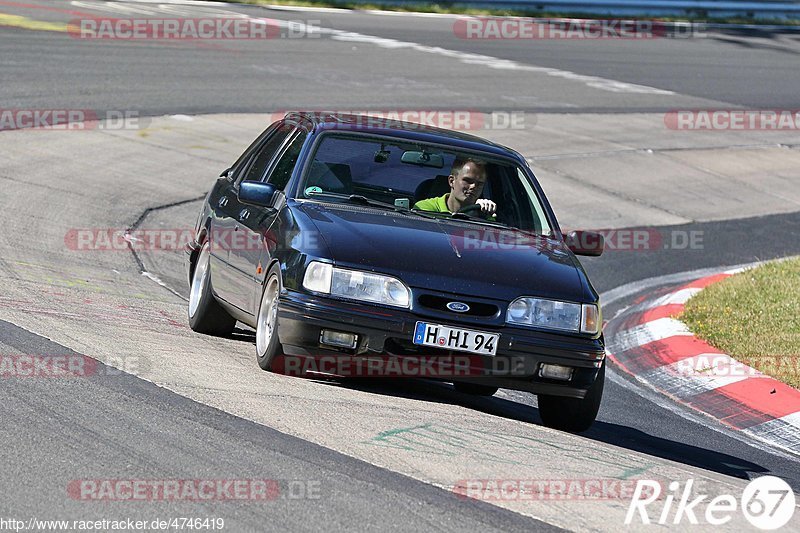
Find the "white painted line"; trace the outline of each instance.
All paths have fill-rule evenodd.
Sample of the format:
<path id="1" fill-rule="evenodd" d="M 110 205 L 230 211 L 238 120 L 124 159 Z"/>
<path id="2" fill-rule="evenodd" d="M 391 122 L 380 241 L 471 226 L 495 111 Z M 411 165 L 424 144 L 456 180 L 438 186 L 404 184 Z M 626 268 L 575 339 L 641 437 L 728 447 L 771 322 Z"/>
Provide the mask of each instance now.
<path id="1" fill-rule="evenodd" d="M 724 274 L 733 275 L 740 273 L 753 268 L 752 266 L 746 266 L 744 267 L 740 267 L 731 269 L 724 272 Z"/>
<path id="2" fill-rule="evenodd" d="M 781 447 L 795 453 L 800 454 L 800 412 L 796 412 L 786 416 L 765 422 L 756 426 L 746 429 L 745 432 L 761 440 L 776 444 Z"/>
<path id="3" fill-rule="evenodd" d="M 649 289 L 675 283 L 689 282 L 707 276 L 714 275 L 719 273 L 719 268 L 711 267 L 661 276 L 656 276 L 636 281 L 630 282 L 605 292 L 601 296 L 601 301 L 604 306 L 608 306 L 621 299 L 626 298 Z M 738 266 L 733 268 L 754 267 L 765 263 L 761 261 Z"/>
<path id="4" fill-rule="evenodd" d="M 376 10 L 357 10 L 357 12 L 385 16 L 411 16 L 421 18 L 440 18 L 457 19 L 465 17 L 465 14 L 445 13 L 413 12 L 399 11 Z"/>
<path id="5" fill-rule="evenodd" d="M 702 354 L 686 360 L 634 375 L 632 381 L 621 376 L 611 364 L 607 377 L 616 384 L 631 390 L 660 407 L 684 418 L 768 453 L 795 460 L 800 453 L 800 411 L 741 431 L 724 426 L 715 418 L 694 409 L 681 401 L 689 396 L 742 380 L 761 377 L 771 379 L 756 370 L 723 354 Z M 605 306 L 649 289 L 672 283 L 682 283 L 721 273 L 718 269 L 710 268 L 662 276 L 658 276 L 626 284 L 601 294 L 600 298 Z M 722 367 L 706 379 L 684 376 L 677 369 L 680 364 L 692 365 L 692 359 L 698 365 L 703 356 L 730 359 L 736 371 L 747 374 L 751 371 L 761 375 L 719 375 L 725 373 Z M 638 341 L 637 337 L 631 336 L 623 342 L 614 339 L 615 352 L 619 353 L 625 349 L 624 345 Z M 734 274 L 760 265 L 765 262 L 756 262 L 728 269 L 725 273 Z M 630 312 L 649 303 L 646 303 L 629 308 Z M 709 420 L 718 422 L 710 425 Z"/>
<path id="6" fill-rule="evenodd" d="M 675 319 L 666 317 L 635 326 L 627 330 L 617 333 L 614 340 L 614 352 L 619 353 L 656 341 L 662 340 L 674 336 L 693 336 L 692 332 L 681 322 Z"/>
<path id="7" fill-rule="evenodd" d="M 141 272 L 141 275 L 147 278 L 169 291 L 183 300 L 188 301 L 188 299 L 175 290 L 170 286 L 155 275 L 145 270 Z"/>
<path id="8" fill-rule="evenodd" d="M 740 362 L 726 354 L 712 353 L 706 353 L 681 360 L 671 365 L 676 373 L 687 376 L 712 377 L 740 377 L 744 378 L 753 377 L 764 377 L 763 373 L 745 364 Z"/>
<path id="9" fill-rule="evenodd" d="M 309 6 L 308 7 L 300 6 L 277 5 L 270 4 L 266 5 L 262 5 L 259 7 L 264 7 L 271 10 L 288 11 L 299 11 L 326 13 L 340 13 L 345 12 L 352 13 L 352 10 L 344 8 L 313 7 Z"/>
<path id="10" fill-rule="evenodd" d="M 797 460 L 796 451 L 789 447 L 779 444 L 768 439 L 759 437 L 754 442 L 753 435 L 732 429 L 719 423 L 716 419 L 693 409 L 664 394 L 664 392 L 642 377 L 637 375 L 632 382 L 615 371 L 613 365 L 608 367 L 606 377 L 616 384 L 631 391 L 661 408 L 677 415 L 687 420 L 767 453 L 774 454 L 785 459 Z M 800 434 L 797 429 L 793 429 L 794 434 Z M 654 280 L 658 278 L 650 278 Z M 713 421 L 717 423 L 709 423 Z"/>
<path id="11" fill-rule="evenodd" d="M 483 66 L 494 69 L 538 73 L 548 76 L 575 81 L 596 89 L 618 93 L 648 94 L 655 95 L 675 95 L 672 91 L 593 76 L 579 74 L 569 71 L 523 64 L 515 61 L 486 55 L 465 52 L 394 39 L 305 24 L 301 22 L 293 22 L 268 19 L 260 17 L 248 17 L 256 21 L 269 21 L 284 27 L 302 28 L 309 34 L 317 32 L 329 35 L 335 40 L 370 44 L 387 49 L 407 49 L 452 58 L 466 64 Z M 151 5 L 159 10 L 177 13 L 163 2 L 140 0 L 140 4 Z M 118 4 L 99 4 L 74 0 L 72 4 L 87 8 L 102 9 L 102 6 L 110 7 Z M 176 0 L 171 4 L 193 6 L 205 6 L 210 5 L 194 1 Z M 282 9 L 287 10 L 287 6 L 273 6 Z M 297 7 L 296 11 L 309 10 Z M 124 4 L 120 4 L 120 9 L 125 9 Z M 215 10 L 223 14 L 223 10 Z M 314 8 L 319 11 L 323 8 Z M 235 13 L 240 16 L 247 15 Z"/>
<path id="12" fill-rule="evenodd" d="M 734 383 L 750 378 L 746 376 L 732 375 L 726 376 L 704 375 L 690 375 L 676 370 L 676 364 L 674 363 L 641 374 L 643 379 L 654 384 L 658 388 L 678 398 L 684 399 Z"/>
<path id="13" fill-rule="evenodd" d="M 331 34 L 331 39 L 349 42 L 359 42 L 366 43 L 389 49 L 409 49 L 456 59 L 466 64 L 477 65 L 500 70 L 514 70 L 524 72 L 533 72 L 555 77 L 581 82 L 590 87 L 612 92 L 666 95 L 674 95 L 674 92 L 636 84 L 626 83 L 594 76 L 582 75 L 572 72 L 546 67 L 541 67 L 522 64 L 512 60 L 430 46 L 417 43 L 326 28 L 321 28 L 322 32 Z"/>
<path id="14" fill-rule="evenodd" d="M 693 296 L 700 292 L 703 289 L 697 288 L 687 288 L 662 296 L 646 306 L 647 309 L 651 309 L 662 306 L 677 304 L 684 304 Z"/>

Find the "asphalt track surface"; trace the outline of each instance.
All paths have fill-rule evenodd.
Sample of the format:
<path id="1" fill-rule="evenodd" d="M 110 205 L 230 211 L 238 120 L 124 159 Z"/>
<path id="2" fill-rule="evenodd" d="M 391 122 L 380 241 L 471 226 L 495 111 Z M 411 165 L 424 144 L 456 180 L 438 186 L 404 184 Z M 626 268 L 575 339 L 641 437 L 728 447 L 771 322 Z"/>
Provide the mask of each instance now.
<path id="1" fill-rule="evenodd" d="M 270 111 L 307 106 L 485 107 L 489 93 L 493 108 L 603 112 L 666 110 L 681 106 L 797 107 L 796 90 L 800 76 L 794 35 L 722 35 L 689 41 L 661 40 L 647 52 L 622 41 L 593 47 L 538 42 L 536 48 L 454 39 L 448 19 L 267 11 L 270 18 L 320 20 L 322 26 L 500 58 L 675 92 L 671 95 L 590 90 L 578 83 L 544 80 L 534 95 L 518 89 L 515 69 L 498 70 L 497 79 L 452 77 L 452 85 L 441 82 L 448 62 L 432 52 L 428 62 L 412 62 L 403 49 L 368 55 L 354 53 L 366 43 L 323 39 L 276 40 L 265 62 L 255 42 L 199 49 L 184 44 L 116 43 L 105 46 L 72 40 L 58 33 L 0 27 L 0 95 L 2 108 L 136 109 L 143 115 Z M 526 512 L 458 498 L 445 487 L 423 482 L 409 468 L 395 468 L 382 461 L 369 462 L 281 430 L 287 421 L 255 422 L 191 399 L 133 375 L 101 370 L 91 380 L 4 380 L 0 387 L 4 416 L 0 514 L 57 518 L 160 517 L 191 511 L 192 515 L 224 516 L 231 530 L 474 529 L 513 531 L 551 528 Z M 736 480 L 766 473 L 779 475 L 800 491 L 798 458 L 738 438 L 711 421 L 698 419 L 618 375 L 609 380 L 598 422 L 581 437 L 562 441 L 628 452 Z M 658 276 L 800 254 L 800 212 L 693 224 L 668 229 L 705 232 L 704 250 L 611 254 L 584 262 L 597 289 L 602 292 Z M 188 504 L 135 502 L 94 505 L 65 498 L 64 487 L 72 480 L 130 478 L 261 478 L 281 480 L 286 488 L 292 480 L 314 480 L 322 487 L 320 499 L 282 497 L 266 509 L 248 502 Z M 348 395 L 374 394 L 392 401 L 433 402 L 441 409 L 466 407 L 475 416 L 527 422 L 532 433 L 541 432 L 533 398 L 514 392 L 489 400 L 466 399 L 444 386 L 378 384 L 340 388 L 343 413 Z M 15 324 L 10 309 L 0 315 L 0 348 L 4 353 L 65 354 L 73 350 L 49 340 L 46 327 L 34 333 Z M 603 528 L 595 507 L 576 507 L 583 522 L 555 521 L 577 529 Z M 656 283 L 643 285 L 605 308 L 606 318 L 642 293 L 659 289 Z M 180 221 L 197 208 L 197 202 L 162 210 L 162 216 Z M 13 199 L 6 220 L 34 209 L 22 199 Z M 255 374 L 248 334 L 240 332 L 238 343 Z M 0 1 L 1 11 L 31 16 L 32 10 Z M 37 19 L 66 20 L 73 14 L 47 10 Z M 181 279 L 173 264 L 162 265 L 162 279 Z M 119 201 L 124 195 L 101 191 L 89 197 Z M 36 5 L 76 10 L 66 2 L 31 2 Z M 86 220 L 85 226 L 108 224 L 111 217 Z M 245 14 L 265 12 L 251 7 L 230 7 Z M 32 244 L 31 260 L 47 257 Z M 170 288 L 185 295 L 186 288 L 175 281 Z M 92 341 L 76 340 L 89 354 Z M 128 269 L 135 273 L 139 266 L 128 256 Z M 143 279 L 153 293 L 165 290 Z M 330 386 L 315 384 L 323 398 Z M 42 149 L 44 164 L 57 165 Z M 148 201 L 143 206 L 152 208 L 166 202 Z M 118 223 L 130 224 L 144 211 Z"/>

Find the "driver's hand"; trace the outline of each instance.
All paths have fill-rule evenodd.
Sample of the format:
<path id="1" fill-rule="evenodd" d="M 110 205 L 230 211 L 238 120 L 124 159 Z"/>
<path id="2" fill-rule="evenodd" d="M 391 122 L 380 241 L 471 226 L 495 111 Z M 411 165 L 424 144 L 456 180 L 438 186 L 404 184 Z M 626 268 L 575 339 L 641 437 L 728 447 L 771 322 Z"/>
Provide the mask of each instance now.
<path id="1" fill-rule="evenodd" d="M 478 199 L 475 203 L 481 207 L 481 213 L 488 215 L 494 215 L 497 207 L 495 202 L 487 199 Z"/>

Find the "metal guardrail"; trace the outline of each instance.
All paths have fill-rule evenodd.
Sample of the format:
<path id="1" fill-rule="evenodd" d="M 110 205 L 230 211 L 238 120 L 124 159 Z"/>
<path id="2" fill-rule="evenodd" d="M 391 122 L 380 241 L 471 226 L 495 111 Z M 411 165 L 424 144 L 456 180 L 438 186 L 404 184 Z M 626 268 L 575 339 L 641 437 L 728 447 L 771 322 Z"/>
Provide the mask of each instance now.
<path id="1" fill-rule="evenodd" d="M 725 0 L 721 1 L 707 0 L 453 0 L 442 4 L 463 7 L 546 11 L 564 13 L 579 13 L 615 15 L 639 15 L 716 16 L 720 17 L 735 16 L 777 19 L 781 18 L 792 19 L 800 19 L 800 2 L 775 2 L 755 0 Z M 426 0 L 363 0 L 367 3 L 389 5 L 412 5 L 421 3 Z"/>

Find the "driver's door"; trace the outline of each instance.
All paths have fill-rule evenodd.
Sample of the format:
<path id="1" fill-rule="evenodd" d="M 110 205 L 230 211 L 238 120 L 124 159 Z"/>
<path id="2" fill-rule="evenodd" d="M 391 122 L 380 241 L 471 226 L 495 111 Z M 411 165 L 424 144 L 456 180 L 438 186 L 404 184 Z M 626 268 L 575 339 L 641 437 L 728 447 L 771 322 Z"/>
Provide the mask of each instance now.
<path id="1" fill-rule="evenodd" d="M 282 204 L 282 194 L 280 202 L 273 207 L 264 207 L 245 205 L 241 213 L 239 231 L 242 235 L 240 240 L 248 244 L 231 250 L 231 266 L 238 272 L 242 272 L 246 276 L 249 287 L 245 288 L 248 310 L 255 315 L 261 298 L 261 283 L 271 262 L 274 248 L 285 239 L 280 233 L 280 225 L 275 223 Z M 303 130 L 298 129 L 292 132 L 267 170 L 261 181 L 265 181 L 273 185 L 280 191 L 284 190 L 298 160 L 301 149 L 308 134 Z"/>
<path id="2" fill-rule="evenodd" d="M 225 204 L 214 221 L 210 234 L 212 252 L 217 259 L 219 268 L 212 267 L 213 285 L 215 293 L 228 303 L 244 311 L 250 312 L 250 294 L 249 273 L 242 271 L 240 265 L 235 261 L 240 249 L 251 245 L 242 229 L 249 212 L 249 207 L 238 200 L 238 189 L 241 182 L 247 180 L 261 180 L 281 147 L 283 146 L 293 129 L 290 125 L 280 125 L 253 154 L 245 167 L 225 191 Z"/>

